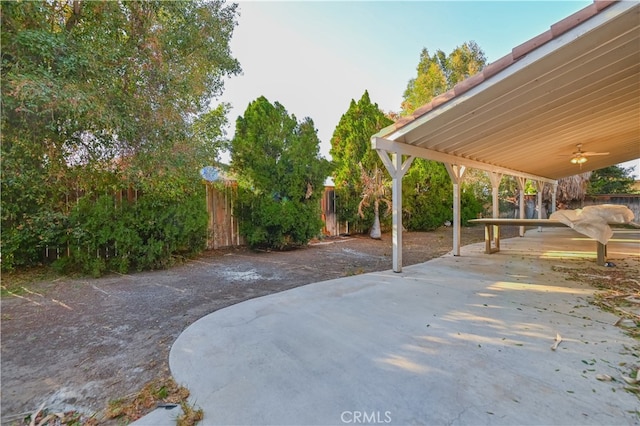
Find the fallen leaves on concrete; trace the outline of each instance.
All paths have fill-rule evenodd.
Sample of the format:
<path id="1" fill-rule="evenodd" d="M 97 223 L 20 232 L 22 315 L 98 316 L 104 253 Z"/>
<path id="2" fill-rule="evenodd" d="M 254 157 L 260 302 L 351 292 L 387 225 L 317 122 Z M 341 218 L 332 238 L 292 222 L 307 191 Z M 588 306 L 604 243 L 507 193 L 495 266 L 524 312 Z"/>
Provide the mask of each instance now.
<path id="1" fill-rule="evenodd" d="M 636 340 L 640 340 L 640 280 L 640 261 L 634 256 L 633 258 L 617 261 L 615 268 L 606 267 L 568 268 L 558 266 L 552 269 L 566 273 L 567 279 L 589 285 L 598 289 L 590 303 L 616 315 L 620 318 L 614 324 Z M 626 366 L 631 368 L 631 372 L 627 374 L 621 374 L 621 379 L 625 383 L 624 390 L 636 394 L 640 399 L 640 369 L 636 366 Z M 597 374 L 596 379 L 600 381 L 615 381 L 617 379 L 605 374 Z M 637 354 L 640 345 L 636 345 L 631 351 Z"/>
<path id="2" fill-rule="evenodd" d="M 561 336 L 557 333 L 556 338 L 554 343 L 551 347 L 551 350 L 555 351 L 558 347 L 562 340 Z"/>
<path id="3" fill-rule="evenodd" d="M 578 268 L 570 268 L 558 267 L 553 269 L 566 273 L 568 279 L 590 285 L 598 289 L 591 303 L 620 317 L 616 325 L 622 328 L 630 335 L 636 339 L 640 339 L 640 279 L 640 262 L 634 259 L 623 261 L 618 261 L 615 268 L 596 267 Z"/>

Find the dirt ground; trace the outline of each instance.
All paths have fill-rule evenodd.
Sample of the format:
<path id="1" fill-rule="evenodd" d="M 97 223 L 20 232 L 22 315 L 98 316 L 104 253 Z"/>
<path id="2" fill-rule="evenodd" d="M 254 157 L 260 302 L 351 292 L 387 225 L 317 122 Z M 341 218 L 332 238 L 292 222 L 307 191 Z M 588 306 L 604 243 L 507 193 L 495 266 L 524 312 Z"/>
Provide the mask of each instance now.
<path id="1" fill-rule="evenodd" d="M 60 277 L 23 284 L 11 275 L 3 275 L 3 287 L 15 294 L 2 296 L 1 305 L 1 404 L 3 425 L 19 424 L 25 416 L 32 413 L 43 403 L 51 412 L 76 410 L 101 417 L 109 402 L 125 397 L 140 390 L 145 383 L 168 374 L 168 356 L 172 343 L 186 327 L 209 313 L 243 301 L 311 283 L 357 274 L 392 269 L 391 234 L 384 234 L 382 240 L 373 240 L 365 236 L 337 237 L 315 242 L 304 248 L 285 252 L 256 252 L 243 248 L 209 251 L 197 258 L 170 269 L 126 275 L 113 275 L 98 279 Z M 452 228 L 443 228 L 432 232 L 403 234 L 403 262 L 405 266 L 422 262 L 448 253 L 452 248 Z M 462 228 L 462 245 L 483 241 L 483 227 Z M 505 228 L 502 236 L 515 236 L 516 228 Z"/>

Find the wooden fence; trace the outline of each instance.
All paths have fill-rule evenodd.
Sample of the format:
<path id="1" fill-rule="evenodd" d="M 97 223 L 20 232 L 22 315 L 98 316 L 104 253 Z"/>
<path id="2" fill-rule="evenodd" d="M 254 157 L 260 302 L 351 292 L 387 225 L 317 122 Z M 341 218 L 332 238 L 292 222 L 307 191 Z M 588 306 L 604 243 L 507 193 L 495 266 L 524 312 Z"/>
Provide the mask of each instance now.
<path id="1" fill-rule="evenodd" d="M 623 205 L 628 207 L 635 215 L 634 222 L 640 222 L 640 194 L 607 194 L 603 195 L 586 196 L 582 203 L 583 208 L 585 206 L 607 204 Z"/>
<path id="2" fill-rule="evenodd" d="M 245 241 L 240 234 L 238 218 L 234 214 L 234 205 L 237 195 L 237 186 L 235 182 L 229 181 L 223 186 L 206 183 L 205 187 L 206 195 L 206 205 L 208 216 L 207 239 L 207 249 L 217 249 L 244 245 Z M 336 199 L 334 186 L 326 186 L 322 197 L 320 201 L 321 215 L 324 225 L 322 231 L 324 236 L 334 236 L 349 233 L 349 223 L 338 221 L 336 210 Z M 626 205 L 635 213 L 635 221 L 640 221 L 640 194 L 616 194 L 612 195 L 587 196 L 581 206 L 610 203 Z M 136 202 L 141 193 L 131 188 L 123 190 L 116 192 L 114 199 L 114 207 L 125 200 Z M 52 260 L 68 255 L 71 248 L 67 247 L 46 247 L 44 254 L 45 259 Z M 108 258 L 117 254 L 116 248 L 106 247 L 95 254 L 98 257 Z M 76 193 L 67 197 L 67 208 L 79 198 L 81 194 L 77 190 Z"/>
<path id="3" fill-rule="evenodd" d="M 209 218 L 208 222 L 207 249 L 214 249 L 244 245 L 245 241 L 239 233 L 239 222 L 235 215 L 233 206 L 237 195 L 237 186 L 231 181 L 226 183 L 222 189 L 209 183 L 206 184 L 206 195 L 207 211 Z M 321 215 L 324 225 L 321 233 L 326 236 L 335 236 L 349 232 L 348 223 L 338 221 L 336 213 L 335 199 L 335 192 L 333 187 L 327 186 L 320 201 Z"/>
<path id="4" fill-rule="evenodd" d="M 336 211 L 336 194 L 334 186 L 325 186 L 322 198 L 321 199 L 321 216 L 324 224 L 322 232 L 324 236 L 336 236 L 349 233 L 349 223 L 344 221 L 340 222 L 338 219 Z"/>
<path id="5" fill-rule="evenodd" d="M 241 246 L 246 243 L 240 234 L 238 218 L 234 215 L 234 205 L 237 195 L 237 185 L 231 180 L 223 186 L 215 186 L 210 183 L 205 183 L 206 199 L 206 206 L 208 215 L 207 238 L 206 245 L 207 249 L 216 249 L 228 247 Z M 335 192 L 333 187 L 325 187 L 323 195 L 320 201 L 321 215 L 324 225 L 321 233 L 326 236 L 335 236 L 349 232 L 348 223 L 338 221 L 336 213 L 335 199 Z M 45 259 L 50 261 L 68 256 L 72 248 L 68 245 L 64 247 L 46 247 L 43 254 Z M 114 195 L 114 207 L 125 200 L 136 202 L 141 194 L 132 188 L 117 191 Z M 105 247 L 96 253 L 96 257 L 106 258 L 117 256 L 117 247 Z M 67 209 L 80 198 L 83 193 L 77 192 L 66 197 Z M 73 250 L 81 250 L 78 246 Z"/>
<path id="6" fill-rule="evenodd" d="M 207 249 L 214 249 L 227 247 L 244 245 L 244 241 L 239 232 L 239 224 L 237 219 L 234 214 L 233 206 L 237 195 L 237 186 L 232 184 L 226 185 L 221 189 L 207 182 L 206 187 L 206 200 L 208 216 L 209 216 L 207 238 Z"/>

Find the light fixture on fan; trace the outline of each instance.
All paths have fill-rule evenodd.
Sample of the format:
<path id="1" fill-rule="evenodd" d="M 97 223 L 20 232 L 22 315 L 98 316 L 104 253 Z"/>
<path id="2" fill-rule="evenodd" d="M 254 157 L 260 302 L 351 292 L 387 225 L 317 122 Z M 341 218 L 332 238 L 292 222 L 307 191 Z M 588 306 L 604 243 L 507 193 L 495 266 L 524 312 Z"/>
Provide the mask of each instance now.
<path id="1" fill-rule="evenodd" d="M 578 164 L 580 165 L 587 162 L 589 160 L 584 155 L 580 154 L 578 154 L 571 158 L 571 160 L 570 160 L 572 164 Z"/>
<path id="2" fill-rule="evenodd" d="M 591 156 L 595 156 L 608 155 L 608 152 L 588 152 L 582 151 L 582 144 L 577 144 L 577 151 L 573 152 L 570 159 L 571 163 L 581 166 L 588 161 L 587 157 Z"/>

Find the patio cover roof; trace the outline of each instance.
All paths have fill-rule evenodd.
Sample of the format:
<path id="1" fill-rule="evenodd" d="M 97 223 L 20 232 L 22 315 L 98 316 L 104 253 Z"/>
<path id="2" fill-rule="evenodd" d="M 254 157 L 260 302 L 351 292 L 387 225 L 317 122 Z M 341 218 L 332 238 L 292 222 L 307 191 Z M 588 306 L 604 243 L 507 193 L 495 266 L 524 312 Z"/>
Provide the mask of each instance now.
<path id="1" fill-rule="evenodd" d="M 515 48 L 507 55 L 486 67 L 483 71 L 463 81 L 447 92 L 372 137 L 372 147 L 383 151 L 432 159 L 448 163 L 534 179 L 551 183 L 557 179 L 635 159 L 640 157 L 640 3 L 633 1 L 595 1 L 591 5 L 555 24 L 547 31 Z M 579 143 L 584 151 L 609 152 L 609 155 L 591 156 L 581 168 L 569 161 Z"/>

